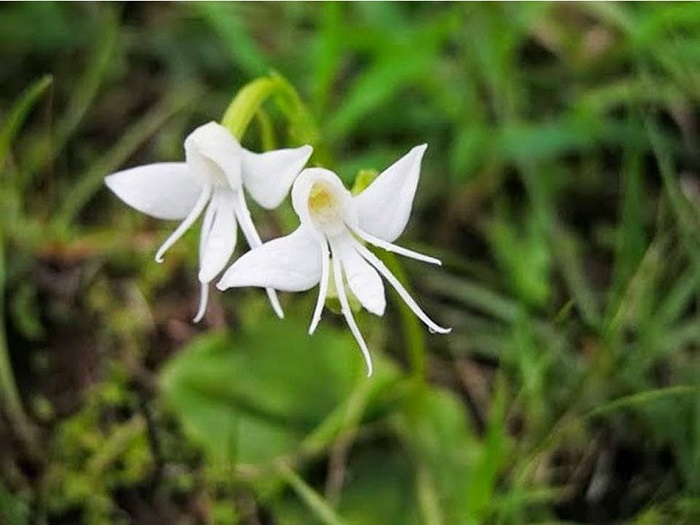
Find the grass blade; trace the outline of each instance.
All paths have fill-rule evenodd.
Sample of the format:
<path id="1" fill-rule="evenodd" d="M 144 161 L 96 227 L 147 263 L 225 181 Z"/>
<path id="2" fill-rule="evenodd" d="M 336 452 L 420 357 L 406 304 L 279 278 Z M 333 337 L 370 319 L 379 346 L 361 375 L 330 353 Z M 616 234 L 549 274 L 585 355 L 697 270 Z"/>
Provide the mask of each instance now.
<path id="1" fill-rule="evenodd" d="M 14 139 L 29 113 L 32 108 L 40 97 L 52 83 L 53 79 L 51 75 L 45 75 L 26 90 L 14 104 L 0 131 L 0 167 L 3 166 L 4 160 Z"/>

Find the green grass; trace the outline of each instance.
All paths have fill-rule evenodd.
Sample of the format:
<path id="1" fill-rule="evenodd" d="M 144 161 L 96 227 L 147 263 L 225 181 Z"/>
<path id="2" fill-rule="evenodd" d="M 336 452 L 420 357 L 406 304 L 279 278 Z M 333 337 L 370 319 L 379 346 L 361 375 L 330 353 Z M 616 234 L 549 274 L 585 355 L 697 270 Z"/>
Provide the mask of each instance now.
<path id="1" fill-rule="evenodd" d="M 695 4 L 366 3 L 125 4 L 10 4 L 0 8 L 0 358 L 0 523 L 90 523 L 185 522 L 256 524 L 697 523 L 700 519 L 700 196 L 698 135 L 700 86 L 700 10 Z M 124 167 L 183 158 L 182 140 L 196 125 L 221 118 L 254 150 L 313 143 L 313 163 L 335 170 L 350 188 L 362 170 L 381 170 L 418 143 L 429 143 L 414 211 L 401 243 L 442 258 L 442 268 L 392 257 L 384 259 L 435 320 L 454 329 L 447 337 L 427 334 L 391 292 L 385 317 L 356 314 L 376 360 L 376 375 L 366 381 L 361 356 L 340 317 L 327 312 L 315 338 L 305 336 L 316 294 L 283 294 L 287 322 L 273 320 L 263 294 L 247 289 L 215 295 L 203 324 L 191 325 L 197 299 L 195 234 L 187 235 L 159 266 L 152 256 L 171 226 L 129 210 L 105 189 L 102 177 Z M 265 240 L 297 227 L 288 202 L 275 212 L 252 210 Z"/>

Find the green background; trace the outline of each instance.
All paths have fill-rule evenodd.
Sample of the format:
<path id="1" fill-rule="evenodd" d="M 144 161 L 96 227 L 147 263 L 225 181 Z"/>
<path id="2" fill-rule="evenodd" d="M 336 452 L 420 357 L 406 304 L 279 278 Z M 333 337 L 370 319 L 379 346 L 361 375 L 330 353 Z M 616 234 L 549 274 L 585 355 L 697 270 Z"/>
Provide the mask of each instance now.
<path id="1" fill-rule="evenodd" d="M 698 363 L 700 268 L 700 5 L 611 3 L 198 3 L 33 3 L 0 5 L 0 384 L 0 523 L 229 523 L 262 524 L 700 523 L 700 367 Z M 214 294 L 203 323 L 191 324 L 198 298 L 196 231 L 189 232 L 159 266 L 152 255 L 175 225 L 142 216 L 115 198 L 102 184 L 105 174 L 150 162 L 183 159 L 183 138 L 198 125 L 221 118 L 233 95 L 248 82 L 272 72 L 283 76 L 298 94 L 269 100 L 251 122 L 242 143 L 255 151 L 311 143 L 316 148 L 311 163 L 335 170 L 350 188 L 360 170 L 383 170 L 416 144 L 428 143 L 413 215 L 399 243 L 443 259 L 442 268 L 394 257 L 385 259 L 433 319 L 454 329 L 448 336 L 429 334 L 390 290 L 386 315 L 355 314 L 374 356 L 377 372 L 367 381 L 359 351 L 341 317 L 327 310 L 317 334 L 306 336 L 316 293 L 281 294 L 288 319 L 277 321 L 260 289 L 244 289 Z M 298 222 L 288 202 L 274 212 L 252 209 L 264 240 L 291 232 Z"/>

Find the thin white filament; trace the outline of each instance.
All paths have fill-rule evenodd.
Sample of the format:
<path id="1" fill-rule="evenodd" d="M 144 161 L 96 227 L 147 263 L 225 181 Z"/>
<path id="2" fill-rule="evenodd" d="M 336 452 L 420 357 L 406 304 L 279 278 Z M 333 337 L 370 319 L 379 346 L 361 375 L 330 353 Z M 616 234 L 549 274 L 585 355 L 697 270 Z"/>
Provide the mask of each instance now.
<path id="1" fill-rule="evenodd" d="M 419 306 L 392 273 L 388 269 L 381 260 L 380 260 L 371 252 L 360 243 L 354 240 L 355 246 L 359 253 L 386 278 L 399 295 L 414 313 L 430 330 L 440 333 L 449 333 L 452 328 L 445 328 L 441 327 L 431 320 Z"/>
<path id="2" fill-rule="evenodd" d="M 197 323 L 200 322 L 203 318 L 207 308 L 209 292 L 209 283 L 200 283 L 200 298 L 199 307 L 195 317 L 194 316 L 193 322 Z"/>
<path id="3" fill-rule="evenodd" d="M 238 201 L 235 207 L 235 213 L 238 219 L 242 231 L 251 249 L 261 246 L 262 242 L 252 221 L 250 213 L 242 190 L 236 191 L 238 197 Z M 284 319 L 284 313 L 278 298 L 276 291 L 272 288 L 266 288 L 266 293 L 274 311 L 280 319 Z"/>
<path id="4" fill-rule="evenodd" d="M 321 317 L 327 295 L 329 280 L 329 262 L 330 254 L 329 254 L 327 242 L 324 239 L 321 252 L 322 262 L 322 269 L 321 278 L 319 284 L 319 293 L 312 319 L 308 332 L 311 336 L 316 329 Z"/>
<path id="5" fill-rule="evenodd" d="M 367 378 L 372 375 L 373 369 L 372 360 L 365 342 L 353 317 L 345 291 L 344 286 L 339 257 L 335 250 L 333 250 L 332 263 L 337 292 L 341 305 L 341 310 L 352 333 L 361 349 L 367 368 Z"/>
<path id="6" fill-rule="evenodd" d="M 438 265 L 442 265 L 442 263 L 439 259 L 419 253 L 397 245 L 387 242 L 368 233 L 358 228 L 352 228 L 352 231 L 361 238 L 369 243 L 394 253 L 417 260 Z"/>
<path id="7" fill-rule="evenodd" d="M 178 241 L 191 226 L 199 216 L 210 199 L 212 191 L 212 186 L 208 184 L 203 187 L 203 188 L 195 205 L 190 212 L 171 235 L 166 240 L 160 247 L 155 256 L 155 260 L 159 263 L 163 263 L 163 256 L 168 249 Z"/>

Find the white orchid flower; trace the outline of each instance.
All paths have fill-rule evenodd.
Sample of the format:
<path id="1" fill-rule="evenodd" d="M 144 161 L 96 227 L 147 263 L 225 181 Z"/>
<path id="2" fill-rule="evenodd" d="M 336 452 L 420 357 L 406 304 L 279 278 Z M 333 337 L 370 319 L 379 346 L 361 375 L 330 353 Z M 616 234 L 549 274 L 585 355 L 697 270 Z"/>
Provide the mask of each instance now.
<path id="1" fill-rule="evenodd" d="M 156 252 L 155 260 L 160 263 L 165 253 L 193 224 L 203 212 L 199 251 L 201 294 L 195 323 L 202 319 L 208 302 L 208 285 L 225 267 L 234 251 L 237 238 L 237 222 L 251 249 L 260 246 L 262 242 L 253 223 L 245 199 L 243 188 L 263 207 L 269 209 L 277 207 L 287 195 L 294 180 L 311 156 L 312 146 L 278 150 L 257 154 L 244 149 L 226 128 L 213 121 L 195 129 L 184 141 L 186 161 L 148 164 L 118 172 L 106 177 L 105 183 L 124 203 L 155 218 L 182 221 Z M 274 289 L 268 288 L 267 293 L 272 306 L 279 317 L 285 317 Z"/>
<path id="2" fill-rule="evenodd" d="M 381 275 L 390 283 L 410 308 L 432 332 L 448 333 L 450 329 L 440 327 L 430 319 L 378 257 L 363 245 L 362 241 L 405 256 L 435 264 L 441 264 L 439 260 L 401 247 L 391 243 L 403 232 L 408 221 L 419 177 L 420 163 L 427 146 L 423 145 L 415 148 L 381 174 L 358 196 L 353 197 L 334 172 L 319 168 L 304 169 L 296 180 L 292 189 L 292 203 L 301 223 L 298 229 L 289 235 L 266 243 L 244 254 L 224 274 L 217 286 L 221 290 L 233 287 L 252 286 L 269 287 L 282 291 L 305 291 L 319 284 L 319 293 L 308 334 L 314 332 L 320 320 L 328 291 L 331 267 L 342 312 L 351 331 L 362 351 L 367 366 L 368 376 L 372 374 L 372 361 L 366 344 L 358 328 L 349 305 L 345 284 L 365 309 L 379 316 L 383 315 L 386 303 Z"/>

